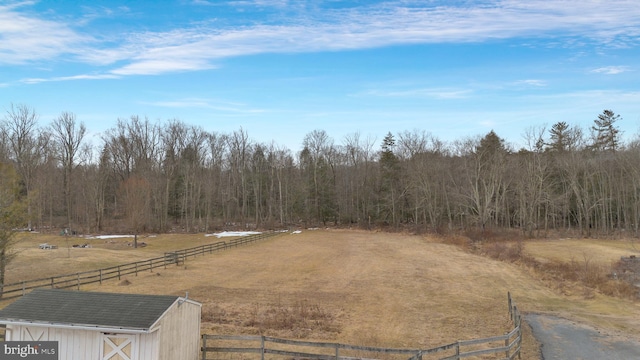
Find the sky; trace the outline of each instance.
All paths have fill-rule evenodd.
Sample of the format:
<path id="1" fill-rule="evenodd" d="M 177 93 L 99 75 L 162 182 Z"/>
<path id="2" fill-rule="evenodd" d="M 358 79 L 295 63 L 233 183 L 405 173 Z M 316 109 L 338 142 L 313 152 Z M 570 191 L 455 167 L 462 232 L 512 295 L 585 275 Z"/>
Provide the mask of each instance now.
<path id="1" fill-rule="evenodd" d="M 354 134 L 380 143 L 386 133 L 425 132 L 445 142 L 486 135 L 491 130 L 517 148 L 526 144 L 526 134 L 563 121 L 588 131 L 599 114 L 608 108 L 622 117 L 617 123 L 625 138 L 637 137 L 640 129 L 640 5 L 637 0 L 446 0 L 182 0 L 0 1 L 0 106 L 5 114 L 13 103 L 33 107 L 44 127 L 64 112 L 71 112 L 88 127 L 87 140 L 100 142 L 100 134 L 115 126 L 117 120 L 138 116 L 162 124 L 175 119 L 211 132 L 228 133 L 243 129 L 254 142 L 284 146 L 297 153 L 306 134 L 322 129 L 338 144 Z"/>

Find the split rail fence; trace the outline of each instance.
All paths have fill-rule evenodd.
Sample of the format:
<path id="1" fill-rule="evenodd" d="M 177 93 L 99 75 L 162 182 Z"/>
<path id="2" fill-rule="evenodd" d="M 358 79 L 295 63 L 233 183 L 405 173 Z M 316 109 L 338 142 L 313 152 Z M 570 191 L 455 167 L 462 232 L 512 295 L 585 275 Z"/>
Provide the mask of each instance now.
<path id="1" fill-rule="evenodd" d="M 513 301 L 510 293 L 508 293 L 508 303 L 510 319 L 513 325 L 513 329 L 503 335 L 480 339 L 459 341 L 429 349 L 400 349 L 358 346 L 335 343 L 313 342 L 281 339 L 272 337 L 258 336 L 202 335 L 202 360 L 221 359 L 217 356 L 223 353 L 234 353 L 253 354 L 240 357 L 244 359 L 260 360 L 271 359 L 280 356 L 297 359 L 330 360 L 382 359 L 405 360 L 424 360 L 428 359 L 449 360 L 457 360 L 467 358 L 492 355 L 494 359 L 512 360 L 520 356 L 522 337 L 520 312 Z M 212 346 L 212 342 L 219 344 L 239 344 L 234 347 L 222 346 Z"/>
<path id="2" fill-rule="evenodd" d="M 212 253 L 251 243 L 277 235 L 282 232 L 266 232 L 262 233 L 246 236 L 171 252 L 167 252 L 162 256 L 145 260 L 94 270 L 31 280 L 27 280 L 15 283 L 7 284 L 0 288 L 0 296 L 3 300 L 19 297 L 36 288 L 75 288 L 79 290 L 81 285 L 96 283 L 114 279 L 120 280 L 122 276 L 148 271 L 152 272 L 156 268 L 162 267 L 166 269 L 168 265 L 177 265 L 184 264 L 188 258 Z"/>

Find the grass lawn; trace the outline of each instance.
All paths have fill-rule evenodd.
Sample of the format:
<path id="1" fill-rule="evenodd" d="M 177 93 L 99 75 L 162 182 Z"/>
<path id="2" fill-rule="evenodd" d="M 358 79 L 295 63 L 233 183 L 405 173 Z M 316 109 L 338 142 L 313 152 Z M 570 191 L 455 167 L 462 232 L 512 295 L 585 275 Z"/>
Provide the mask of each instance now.
<path id="1" fill-rule="evenodd" d="M 233 334 L 258 334 L 372 346 L 408 348 L 429 348 L 460 340 L 500 335 L 509 329 L 506 292 L 510 292 L 523 312 L 550 312 L 616 331 L 639 334 L 640 306 L 634 302 L 597 295 L 587 299 L 579 294 L 567 295 L 541 281 L 526 267 L 482 257 L 427 237 L 351 230 L 319 230 L 278 236 L 246 246 L 190 259 L 183 265 L 129 276 L 121 282 L 115 280 L 99 285 L 85 285 L 82 290 L 115 292 L 186 295 L 203 303 L 202 333 Z M 87 240 L 93 247 L 86 249 L 67 248 L 63 237 L 32 236 L 21 243 L 22 249 L 8 271 L 12 278 L 35 277 L 92 269 L 159 256 L 168 251 L 221 241 L 201 235 L 165 235 L 141 239 L 149 245 L 135 250 L 126 244 L 132 239 L 120 239 L 115 242 Z M 527 242 L 525 251 L 540 258 L 547 256 L 566 258 L 559 249 L 546 251 L 553 246 L 564 247 L 553 241 Z M 537 359 L 536 344 L 526 330 L 523 359 Z M 45 242 L 58 245 L 57 250 L 39 250 L 36 244 Z M 623 248 L 610 251 L 614 257 L 627 250 Z M 594 250 L 598 260 L 604 251 Z"/>

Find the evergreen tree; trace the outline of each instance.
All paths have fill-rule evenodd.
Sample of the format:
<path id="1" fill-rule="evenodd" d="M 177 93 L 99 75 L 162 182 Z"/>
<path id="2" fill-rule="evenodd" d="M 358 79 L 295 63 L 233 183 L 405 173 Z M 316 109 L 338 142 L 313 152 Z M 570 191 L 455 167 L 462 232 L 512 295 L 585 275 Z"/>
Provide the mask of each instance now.
<path id="1" fill-rule="evenodd" d="M 604 110 L 602 114 L 598 115 L 598 118 L 594 120 L 594 126 L 591 127 L 594 137 L 592 146 L 594 150 L 609 151 L 614 151 L 618 150 L 620 142 L 620 130 L 614 125 L 620 119 L 620 115 L 615 114 L 612 110 Z"/>
<path id="2" fill-rule="evenodd" d="M 382 220 L 390 221 L 393 225 L 397 225 L 398 218 L 397 215 L 397 205 L 400 193 L 399 188 L 398 190 L 400 166 L 398 157 L 394 154 L 395 144 L 395 137 L 389 132 L 385 137 L 382 142 L 379 162 L 381 179 L 379 196 L 383 210 L 381 216 Z"/>
<path id="3" fill-rule="evenodd" d="M 550 143 L 548 144 L 548 148 L 550 151 L 561 152 L 567 151 L 569 146 L 569 136 L 568 132 L 569 130 L 569 126 L 565 121 L 561 121 L 554 124 L 550 130 Z"/>
<path id="4" fill-rule="evenodd" d="M 16 228 L 25 225 L 26 213 L 26 208 L 21 189 L 20 179 L 12 164 L 0 163 L 0 296 L 1 298 L 5 280 L 6 267 L 15 256 L 15 254 L 12 250 L 16 242 Z"/>
<path id="5" fill-rule="evenodd" d="M 487 157 L 491 158 L 498 155 L 506 154 L 507 150 L 504 139 L 501 138 L 492 130 L 480 140 L 479 144 L 476 148 L 476 153 L 483 157 L 487 158 Z"/>

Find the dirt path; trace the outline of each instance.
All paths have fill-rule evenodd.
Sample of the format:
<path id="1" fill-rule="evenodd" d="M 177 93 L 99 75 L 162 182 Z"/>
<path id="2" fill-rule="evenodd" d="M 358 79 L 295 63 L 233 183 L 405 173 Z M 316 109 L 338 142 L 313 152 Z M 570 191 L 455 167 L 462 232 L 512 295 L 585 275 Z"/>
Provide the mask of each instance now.
<path id="1" fill-rule="evenodd" d="M 617 360 L 640 359 L 640 340 L 610 333 L 602 332 L 598 329 L 555 316 L 538 314 L 527 314 L 524 319 L 531 326 L 533 334 L 541 345 L 542 360 L 563 360 L 567 359 L 580 360 Z"/>

